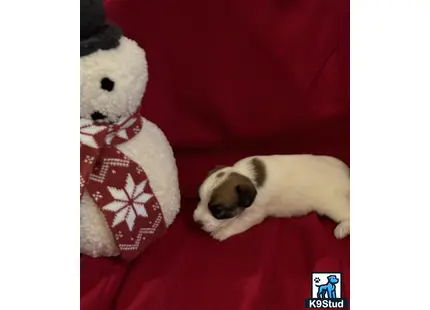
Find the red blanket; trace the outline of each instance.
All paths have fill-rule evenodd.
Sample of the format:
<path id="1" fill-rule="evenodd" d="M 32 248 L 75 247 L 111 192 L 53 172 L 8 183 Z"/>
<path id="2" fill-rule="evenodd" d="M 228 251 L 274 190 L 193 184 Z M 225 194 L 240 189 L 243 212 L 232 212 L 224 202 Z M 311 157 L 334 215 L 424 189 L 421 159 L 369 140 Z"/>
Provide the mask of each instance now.
<path id="1" fill-rule="evenodd" d="M 349 0 L 222 0 L 212 1 L 190 0 L 109 0 L 107 4 L 108 17 L 122 27 L 126 35 L 135 40 L 146 50 L 149 64 L 150 78 L 141 113 L 160 126 L 173 146 L 178 163 L 183 200 L 181 213 L 166 235 L 150 246 L 137 261 L 129 265 L 110 259 L 93 259 L 83 256 L 81 267 L 81 310 L 123 309 L 174 310 L 261 310 L 304 310 L 305 298 L 310 297 L 311 271 L 343 272 L 342 296 L 349 299 L 349 238 L 339 241 L 333 237 L 334 222 L 313 214 L 299 219 L 270 219 L 246 232 L 220 244 L 195 227 L 191 220 L 198 185 L 214 164 L 230 164 L 247 155 L 282 153 L 312 153 L 336 156 L 349 163 Z"/>

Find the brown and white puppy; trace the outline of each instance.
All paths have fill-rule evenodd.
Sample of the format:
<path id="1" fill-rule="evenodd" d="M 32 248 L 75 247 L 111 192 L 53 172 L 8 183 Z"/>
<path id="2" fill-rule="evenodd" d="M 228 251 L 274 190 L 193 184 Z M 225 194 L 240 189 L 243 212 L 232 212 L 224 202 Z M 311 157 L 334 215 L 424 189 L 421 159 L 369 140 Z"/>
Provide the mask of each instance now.
<path id="1" fill-rule="evenodd" d="M 284 217 L 303 216 L 313 211 L 330 218 L 338 224 L 334 231 L 334 235 L 340 239 L 349 235 L 350 231 L 349 184 L 350 186 L 349 168 L 341 161 L 333 157 L 312 155 L 274 155 L 270 156 L 255 156 L 246 158 L 239 161 L 231 167 L 219 166 L 212 170 L 199 188 L 199 196 L 200 200 L 194 214 L 194 219 L 205 231 L 210 233 L 216 239 L 221 241 L 240 233 L 263 221 L 267 216 L 278 217 Z"/>

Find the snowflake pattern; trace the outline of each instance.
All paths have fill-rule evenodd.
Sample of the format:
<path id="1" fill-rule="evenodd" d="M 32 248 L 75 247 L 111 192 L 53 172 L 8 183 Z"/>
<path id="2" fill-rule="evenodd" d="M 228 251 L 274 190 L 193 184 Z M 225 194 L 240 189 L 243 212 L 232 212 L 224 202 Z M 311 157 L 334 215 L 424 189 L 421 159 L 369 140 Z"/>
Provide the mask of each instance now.
<path id="1" fill-rule="evenodd" d="M 111 187 L 107 187 L 110 193 L 115 200 L 101 208 L 107 211 L 116 212 L 112 225 L 114 227 L 125 221 L 130 231 L 133 229 L 137 216 L 148 217 L 145 207 L 146 202 L 154 196 L 144 192 L 146 185 L 148 181 L 146 180 L 136 185 L 131 175 L 128 174 L 125 187 L 122 189 Z"/>
<path id="2" fill-rule="evenodd" d="M 120 125 L 120 129 L 118 130 L 116 130 L 107 135 L 106 140 L 106 141 L 110 145 L 114 137 L 119 137 L 125 140 L 128 140 L 129 138 L 126 130 L 130 127 L 136 122 L 136 118 L 132 118 L 125 122 L 125 123 Z"/>
<path id="3" fill-rule="evenodd" d="M 138 112 L 134 115 L 113 124 L 81 119 L 81 197 L 86 190 L 96 204 L 104 214 L 116 244 L 120 251 L 122 256 L 127 260 L 135 258 L 147 245 L 151 240 L 164 232 L 166 228 L 163 215 L 157 202 L 156 196 L 151 189 L 150 182 L 146 176 L 145 171 L 141 166 L 119 150 L 116 146 L 131 139 L 142 130 L 142 120 Z"/>
<path id="4" fill-rule="evenodd" d="M 91 121 L 83 119 L 81 119 L 80 124 L 80 142 L 84 145 L 86 145 L 92 148 L 99 148 L 98 144 L 94 138 L 94 136 L 104 130 L 105 130 L 105 126 L 100 126 L 96 125 Z"/>
<path id="5" fill-rule="evenodd" d="M 84 163 L 91 164 L 92 164 L 95 158 L 93 157 L 95 156 L 86 155 L 84 161 Z"/>
<path id="6" fill-rule="evenodd" d="M 93 198 L 96 202 L 97 201 L 102 198 L 103 198 L 103 197 L 99 191 L 98 191 L 93 194 Z"/>
<path id="7" fill-rule="evenodd" d="M 118 231 L 115 235 L 115 239 L 118 240 L 122 238 L 123 237 L 123 233 L 120 231 Z"/>

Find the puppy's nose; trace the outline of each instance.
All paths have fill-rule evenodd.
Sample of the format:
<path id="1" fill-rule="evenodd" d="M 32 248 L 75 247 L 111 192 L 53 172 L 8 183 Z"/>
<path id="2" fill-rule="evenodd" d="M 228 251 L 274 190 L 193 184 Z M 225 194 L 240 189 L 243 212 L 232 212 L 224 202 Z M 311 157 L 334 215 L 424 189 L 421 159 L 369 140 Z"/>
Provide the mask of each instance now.
<path id="1" fill-rule="evenodd" d="M 97 111 L 96 111 L 92 113 L 91 116 L 91 117 L 93 121 L 102 120 L 106 118 L 106 115 L 103 114 Z"/>

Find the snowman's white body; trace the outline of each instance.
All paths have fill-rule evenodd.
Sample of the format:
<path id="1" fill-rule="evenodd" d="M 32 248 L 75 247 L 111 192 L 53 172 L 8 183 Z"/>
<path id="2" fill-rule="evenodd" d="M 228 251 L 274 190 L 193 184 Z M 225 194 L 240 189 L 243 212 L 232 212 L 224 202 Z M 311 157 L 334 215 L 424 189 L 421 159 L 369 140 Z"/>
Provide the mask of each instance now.
<path id="1" fill-rule="evenodd" d="M 118 149 L 142 167 L 147 175 L 153 192 L 157 198 L 164 216 L 167 226 L 171 225 L 179 210 L 180 202 L 180 194 L 178 186 L 178 178 L 176 165 L 172 150 L 169 143 L 161 130 L 153 123 L 143 118 L 143 126 L 141 132 L 128 141 L 117 146 Z M 90 196 L 85 191 L 81 204 L 81 237 L 80 241 L 81 247 L 81 253 L 95 257 L 100 256 L 111 256 L 119 254 L 112 233 L 107 224 L 103 214 Z"/>
<path id="2" fill-rule="evenodd" d="M 81 119 L 91 119 L 91 113 L 100 112 L 106 116 L 106 120 L 113 122 L 132 114 L 139 109 L 141 100 L 145 91 L 148 78 L 147 65 L 145 53 L 135 42 L 123 36 L 118 47 L 108 50 L 100 50 L 81 58 Z M 180 197 L 177 168 L 172 149 L 163 132 L 153 123 L 143 118 L 142 130 L 130 140 L 115 146 L 122 152 L 142 167 L 147 175 L 152 190 L 158 200 L 167 226 L 171 225 L 180 208 Z M 88 193 L 84 192 L 80 208 L 80 241 L 81 253 L 95 257 L 104 256 L 114 256 L 119 254 L 114 238 L 103 214 Z M 114 89 L 107 91 L 101 88 L 100 80 L 108 78 L 115 83 Z"/>

